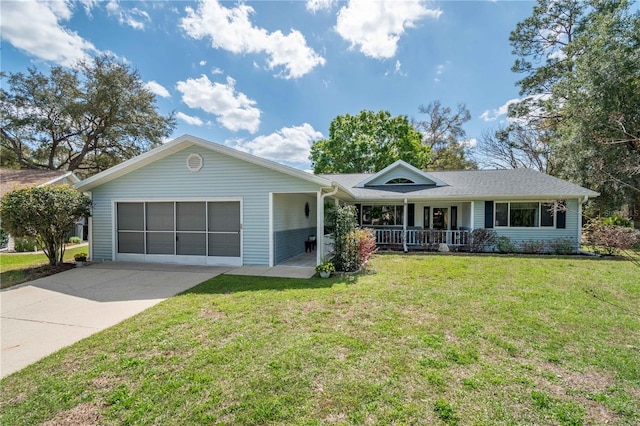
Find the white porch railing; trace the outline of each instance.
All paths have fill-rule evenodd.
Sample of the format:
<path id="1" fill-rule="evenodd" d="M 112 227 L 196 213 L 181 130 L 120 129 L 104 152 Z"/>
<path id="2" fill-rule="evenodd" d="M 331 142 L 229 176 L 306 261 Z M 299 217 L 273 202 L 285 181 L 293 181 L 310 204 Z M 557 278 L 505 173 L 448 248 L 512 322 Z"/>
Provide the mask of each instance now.
<path id="1" fill-rule="evenodd" d="M 403 246 L 405 241 L 405 234 L 407 246 L 414 247 L 428 248 L 432 246 L 436 246 L 442 243 L 452 246 L 465 246 L 469 244 L 470 231 L 466 230 L 415 230 L 389 229 L 374 229 L 377 245 L 386 246 Z"/>

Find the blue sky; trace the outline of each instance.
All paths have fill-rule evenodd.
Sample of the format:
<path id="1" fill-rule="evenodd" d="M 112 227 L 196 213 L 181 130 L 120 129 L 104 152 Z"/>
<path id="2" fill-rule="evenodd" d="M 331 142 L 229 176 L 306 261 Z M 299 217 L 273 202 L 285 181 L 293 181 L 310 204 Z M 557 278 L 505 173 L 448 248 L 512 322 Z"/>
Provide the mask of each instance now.
<path id="1" fill-rule="evenodd" d="M 345 113 L 355 114 L 364 109 L 389 111 L 394 115 L 405 115 L 419 119 L 418 106 L 437 100 L 453 109 L 459 103 L 465 103 L 473 116 L 465 127 L 470 148 L 486 132 L 504 123 L 507 103 L 519 97 L 515 82 L 521 77 L 509 71 L 514 61 L 508 38 L 515 25 L 531 14 L 534 1 L 334 1 L 330 0 L 237 2 L 199 1 L 107 1 L 47 2 L 3 0 L 1 4 L 2 70 L 8 72 L 25 71 L 31 65 L 43 70 L 55 63 L 68 66 L 79 60 L 107 51 L 130 63 L 157 96 L 160 113 L 177 113 L 178 123 L 172 138 L 187 133 L 306 170 L 310 168 L 309 149 L 313 141 L 327 136 L 331 119 Z"/>

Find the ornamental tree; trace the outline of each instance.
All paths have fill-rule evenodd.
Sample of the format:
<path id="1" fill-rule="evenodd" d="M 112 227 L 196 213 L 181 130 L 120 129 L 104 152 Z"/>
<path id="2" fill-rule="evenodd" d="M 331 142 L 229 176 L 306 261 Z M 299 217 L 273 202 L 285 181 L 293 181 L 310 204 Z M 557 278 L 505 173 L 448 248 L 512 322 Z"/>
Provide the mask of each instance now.
<path id="1" fill-rule="evenodd" d="M 63 263 L 66 238 L 76 222 L 81 218 L 90 215 L 91 199 L 67 185 L 58 186 L 31 187 L 20 189 L 7 193 L 0 201 L 0 219 L 3 229 L 15 237 L 35 237 L 49 260 L 49 264 L 53 266 Z"/>

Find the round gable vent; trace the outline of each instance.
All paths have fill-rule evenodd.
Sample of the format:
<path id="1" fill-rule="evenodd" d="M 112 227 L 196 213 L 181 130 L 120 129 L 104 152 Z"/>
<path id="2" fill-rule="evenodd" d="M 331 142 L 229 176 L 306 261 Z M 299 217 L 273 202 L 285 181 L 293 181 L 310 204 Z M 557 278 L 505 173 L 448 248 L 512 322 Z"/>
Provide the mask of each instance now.
<path id="1" fill-rule="evenodd" d="M 193 153 L 188 156 L 187 161 L 187 165 L 188 169 L 192 172 L 196 172 L 200 170 L 202 168 L 203 164 L 203 159 L 201 155 L 196 153 Z"/>

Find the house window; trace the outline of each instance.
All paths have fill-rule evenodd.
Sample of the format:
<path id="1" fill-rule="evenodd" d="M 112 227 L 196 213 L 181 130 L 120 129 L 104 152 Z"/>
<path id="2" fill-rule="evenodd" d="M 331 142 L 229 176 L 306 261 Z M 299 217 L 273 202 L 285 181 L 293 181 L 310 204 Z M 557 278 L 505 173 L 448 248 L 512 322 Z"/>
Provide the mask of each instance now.
<path id="1" fill-rule="evenodd" d="M 495 202 L 495 227 L 518 227 L 522 228 L 537 227 L 553 227 L 555 223 L 555 212 L 553 208 L 553 204 L 536 202 Z"/>
<path id="2" fill-rule="evenodd" d="M 401 226 L 403 223 L 404 209 L 404 205 L 362 205 L 362 225 L 379 226 Z"/>
<path id="3" fill-rule="evenodd" d="M 407 184 L 414 184 L 415 182 L 409 179 L 405 178 L 395 178 L 386 182 L 386 185 L 390 185 Z"/>

